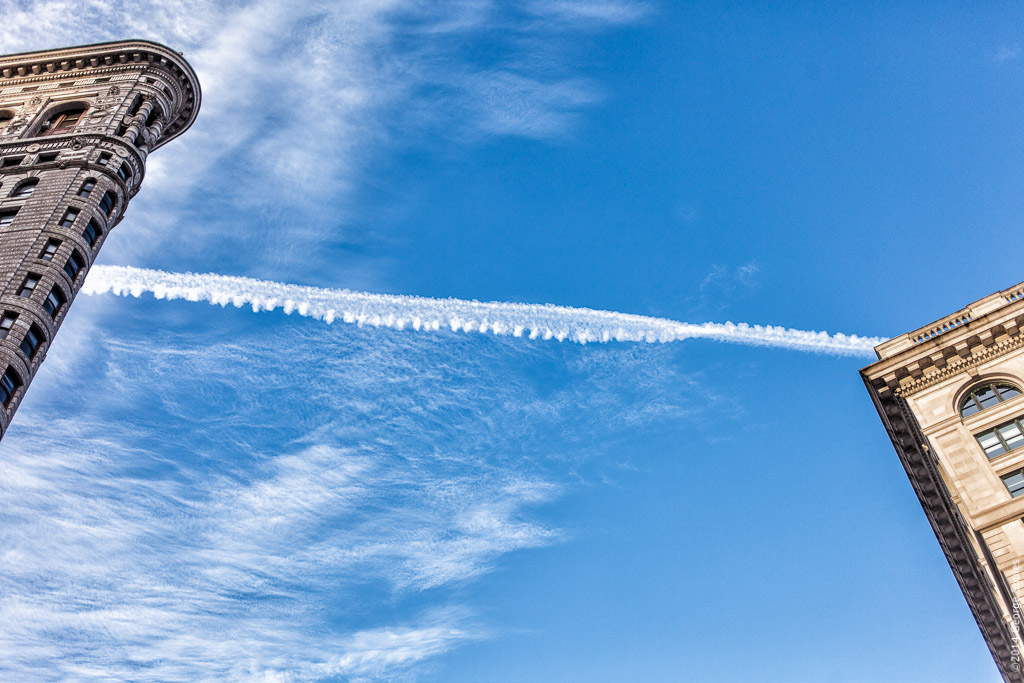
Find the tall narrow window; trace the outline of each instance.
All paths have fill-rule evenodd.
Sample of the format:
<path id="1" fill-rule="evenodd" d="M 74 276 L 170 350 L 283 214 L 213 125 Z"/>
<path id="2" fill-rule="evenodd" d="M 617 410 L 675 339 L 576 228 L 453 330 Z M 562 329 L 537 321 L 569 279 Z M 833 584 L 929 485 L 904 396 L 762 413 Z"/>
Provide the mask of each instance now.
<path id="1" fill-rule="evenodd" d="M 0 228 L 8 226 L 12 223 L 18 211 L 16 209 L 12 210 L 0 211 Z"/>
<path id="2" fill-rule="evenodd" d="M 20 349 L 29 360 L 33 358 L 45 339 L 42 332 L 34 323 L 26 333 L 25 336 L 19 346 Z"/>
<path id="3" fill-rule="evenodd" d="M 66 302 L 65 296 L 57 286 L 54 286 L 49 293 L 43 303 L 43 307 L 52 318 L 56 318 L 58 313 Z"/>
<path id="4" fill-rule="evenodd" d="M 86 111 L 85 107 L 80 107 L 53 115 L 44 124 L 38 135 L 43 136 L 68 133 L 74 130 L 82 119 Z"/>
<path id="5" fill-rule="evenodd" d="M 12 193 L 12 198 L 26 198 L 32 195 L 38 183 L 38 179 L 30 179 L 18 185 Z"/>
<path id="6" fill-rule="evenodd" d="M 0 320 L 0 339 L 6 338 L 18 317 L 18 314 L 13 312 L 5 312 Z"/>
<path id="7" fill-rule="evenodd" d="M 96 184 L 96 180 L 93 178 L 87 178 L 83 183 L 83 184 L 78 192 L 78 196 L 82 198 L 87 198 L 90 194 L 94 188 Z"/>
<path id="8" fill-rule="evenodd" d="M 73 226 L 74 222 L 78 215 L 79 211 L 74 208 L 69 208 L 65 213 L 60 222 L 60 227 L 69 228 Z"/>
<path id="9" fill-rule="evenodd" d="M 56 253 L 61 244 L 61 240 L 50 238 L 47 242 L 39 257 L 44 260 L 50 261 Z"/>
<path id="10" fill-rule="evenodd" d="M 109 191 L 103 196 L 98 207 L 109 217 L 116 203 L 116 196 L 113 192 Z"/>
<path id="11" fill-rule="evenodd" d="M 40 279 L 40 275 L 32 273 L 29 273 L 18 292 L 18 296 L 26 298 L 31 296 Z"/>
<path id="12" fill-rule="evenodd" d="M 84 264 L 80 255 L 77 250 L 72 251 L 72 252 L 64 266 L 64 271 L 73 282 L 78 274 L 84 266 Z"/>
<path id="13" fill-rule="evenodd" d="M 2 376 L 0 376 L 0 402 L 5 408 L 9 406 L 11 399 L 17 390 L 22 384 L 20 378 L 12 368 L 8 367 Z"/>
<path id="14" fill-rule="evenodd" d="M 90 247 L 94 247 L 100 235 L 102 234 L 100 229 L 94 221 L 90 221 L 82 234 L 83 238 L 87 241 Z"/>
<path id="15" fill-rule="evenodd" d="M 12 112 L 8 110 L 0 111 L 0 135 L 3 135 L 8 125 L 13 119 L 14 116 Z"/>
<path id="16" fill-rule="evenodd" d="M 122 164 L 119 168 L 117 172 L 118 177 L 122 180 L 127 182 L 127 180 L 131 177 L 132 173 L 130 167 L 127 162 Z"/>

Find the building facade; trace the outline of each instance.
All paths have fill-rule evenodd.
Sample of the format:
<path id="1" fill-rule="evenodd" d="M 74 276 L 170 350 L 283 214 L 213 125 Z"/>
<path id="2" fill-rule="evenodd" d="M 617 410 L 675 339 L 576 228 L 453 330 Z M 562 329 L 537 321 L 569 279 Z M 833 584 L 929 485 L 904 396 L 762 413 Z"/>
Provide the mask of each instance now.
<path id="1" fill-rule="evenodd" d="M 1024 683 L 1021 602 L 1024 598 L 1024 283 L 988 296 L 935 323 L 876 346 L 879 361 L 861 370 L 861 375 L 956 578 L 1006 682 Z"/>
<path id="2" fill-rule="evenodd" d="M 148 154 L 186 130 L 198 114 L 201 96 L 197 76 L 181 55 L 157 43 L 134 40 L 0 56 L 0 437 L 4 433 L 110 230 L 120 221 L 130 200 L 140 190 Z"/>

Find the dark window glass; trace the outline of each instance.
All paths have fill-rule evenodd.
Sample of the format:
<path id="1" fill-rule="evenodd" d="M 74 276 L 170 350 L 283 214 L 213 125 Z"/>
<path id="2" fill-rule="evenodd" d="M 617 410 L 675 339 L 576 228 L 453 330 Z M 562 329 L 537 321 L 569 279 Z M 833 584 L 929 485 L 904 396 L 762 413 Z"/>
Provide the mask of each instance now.
<path id="1" fill-rule="evenodd" d="M 40 163 L 47 163 L 52 162 L 56 160 L 59 154 L 58 152 L 51 152 L 47 153 L 39 154 L 38 161 Z"/>
<path id="2" fill-rule="evenodd" d="M 56 253 L 62 241 L 50 238 L 47 242 L 39 258 L 50 261 Z"/>
<path id="3" fill-rule="evenodd" d="M 90 178 L 85 180 L 83 184 L 78 193 L 78 196 L 84 198 L 88 197 L 91 192 L 94 188 L 96 184 L 95 179 Z"/>
<path id="4" fill-rule="evenodd" d="M 104 213 L 105 215 L 110 216 L 116 203 L 116 195 L 112 192 L 107 191 L 100 202 L 99 207 Z"/>
<path id="5" fill-rule="evenodd" d="M 106 166 L 112 157 L 112 155 L 108 153 L 101 153 L 98 159 L 98 164 Z"/>
<path id="6" fill-rule="evenodd" d="M 17 374 L 12 368 L 8 367 L 2 376 L 0 376 L 0 403 L 5 407 L 9 406 L 10 401 L 16 391 L 21 385 L 21 381 Z"/>
<path id="7" fill-rule="evenodd" d="M 43 304 L 43 308 L 49 313 L 52 318 L 55 318 L 66 300 L 62 292 L 54 285 Z"/>
<path id="8" fill-rule="evenodd" d="M 72 252 L 64 266 L 64 270 L 71 280 L 74 281 L 77 275 L 84 266 L 84 264 L 77 250 Z"/>
<path id="9" fill-rule="evenodd" d="M 983 410 L 1020 395 L 1021 391 L 1015 386 L 1005 383 L 994 383 L 990 382 L 976 387 L 964 398 L 961 407 L 961 417 L 967 417 Z"/>
<path id="10" fill-rule="evenodd" d="M 31 196 L 34 191 L 37 184 L 38 184 L 38 180 L 30 180 L 18 185 L 12 195 L 13 198 L 25 198 Z"/>
<path id="11" fill-rule="evenodd" d="M 40 277 L 39 275 L 30 273 L 26 278 L 21 288 L 18 293 L 19 296 L 26 298 L 30 297 L 39 281 Z"/>
<path id="12" fill-rule="evenodd" d="M 18 313 L 9 312 L 5 312 L 0 321 L 0 339 L 6 338 L 18 317 Z"/>
<path id="13" fill-rule="evenodd" d="M 43 342 L 43 334 L 36 325 L 31 325 L 19 347 L 28 359 L 32 359 Z"/>
<path id="14" fill-rule="evenodd" d="M 17 166 L 21 164 L 25 157 L 23 156 L 16 157 L 6 157 L 2 159 L 2 162 L 0 162 L 0 166 L 5 167 L 12 167 Z"/>
<path id="15" fill-rule="evenodd" d="M 70 110 L 54 115 L 44 124 L 39 134 L 41 136 L 67 133 L 72 131 L 76 127 L 83 117 L 87 109 L 82 107 Z"/>
<path id="16" fill-rule="evenodd" d="M 119 168 L 117 174 L 123 181 L 127 181 L 131 176 L 131 170 L 127 163 L 123 163 Z"/>
<path id="17" fill-rule="evenodd" d="M 91 247 L 95 246 L 95 244 L 101 232 L 100 230 L 94 221 L 90 221 L 82 234 L 83 236 Z"/>
<path id="18" fill-rule="evenodd" d="M 9 111 L 2 111 L 0 114 L 0 134 L 3 134 L 7 126 L 13 119 L 13 113 Z"/>
<path id="19" fill-rule="evenodd" d="M 0 212 L 0 227 L 6 227 L 12 223 L 17 213 L 17 210 L 9 210 L 7 211 Z"/>
<path id="20" fill-rule="evenodd" d="M 78 210 L 73 208 L 67 210 L 64 215 L 59 224 L 61 227 L 68 228 L 72 227 L 77 216 L 79 212 Z"/>

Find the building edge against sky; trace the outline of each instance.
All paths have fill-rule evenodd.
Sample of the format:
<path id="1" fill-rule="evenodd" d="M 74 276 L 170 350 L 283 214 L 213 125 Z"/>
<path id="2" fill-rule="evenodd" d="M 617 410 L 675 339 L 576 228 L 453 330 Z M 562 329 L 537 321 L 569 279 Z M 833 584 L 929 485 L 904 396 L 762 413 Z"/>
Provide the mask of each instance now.
<path id="1" fill-rule="evenodd" d="M 860 373 L 931 525 L 1005 681 L 1023 683 L 1021 601 L 1024 596 L 1024 283 L 984 298 L 935 323 L 884 342 L 875 348 L 879 360 Z"/>
<path id="2" fill-rule="evenodd" d="M 140 39 L 0 56 L 0 374 L 0 437 L 5 431 L 110 230 L 120 221 L 131 198 L 140 190 L 148 154 L 188 129 L 199 112 L 201 94 L 197 76 L 181 55 L 162 45 Z"/>

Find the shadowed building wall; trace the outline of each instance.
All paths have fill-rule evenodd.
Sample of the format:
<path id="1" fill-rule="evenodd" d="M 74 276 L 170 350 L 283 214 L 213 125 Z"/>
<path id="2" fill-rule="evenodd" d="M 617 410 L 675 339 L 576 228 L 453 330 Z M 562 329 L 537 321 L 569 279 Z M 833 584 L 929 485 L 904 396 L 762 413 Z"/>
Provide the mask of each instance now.
<path id="1" fill-rule="evenodd" d="M 1016 683 L 1024 681 L 1021 647 L 1022 625 L 1020 603 L 1024 598 L 1024 332 L 1024 284 L 988 296 L 935 323 L 876 346 L 878 361 L 860 372 L 958 582 L 1005 680 Z"/>
<path id="2" fill-rule="evenodd" d="M 189 128 L 198 113 L 201 95 L 196 75 L 181 55 L 157 43 L 134 40 L 0 56 L 0 370 L 0 432 L 2 436 L 110 230 L 121 220 L 131 198 L 140 190 L 148 154 Z"/>

